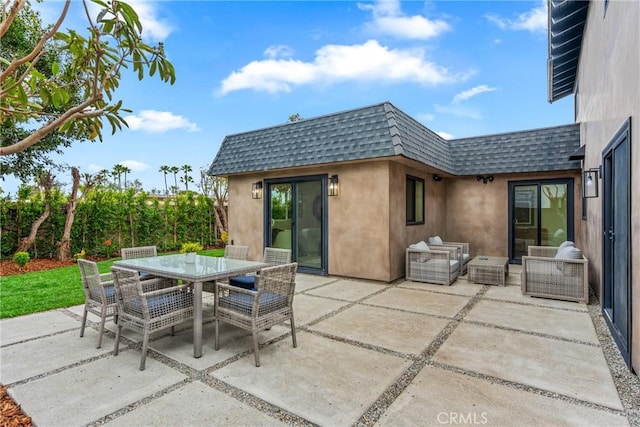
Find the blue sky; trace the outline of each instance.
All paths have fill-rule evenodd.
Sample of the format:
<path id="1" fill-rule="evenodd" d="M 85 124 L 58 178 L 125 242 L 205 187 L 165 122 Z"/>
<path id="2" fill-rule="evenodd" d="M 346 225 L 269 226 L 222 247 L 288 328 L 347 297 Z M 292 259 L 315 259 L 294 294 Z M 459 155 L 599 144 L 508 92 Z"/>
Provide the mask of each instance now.
<path id="1" fill-rule="evenodd" d="M 111 136 L 108 129 L 103 142 L 78 143 L 66 150 L 61 160 L 87 173 L 112 168 L 118 162 L 134 170 L 127 179 L 139 179 L 146 190 L 164 189 L 163 175 L 158 170 L 161 165 L 192 165 L 196 183 L 199 179 L 199 170 L 209 166 L 226 135 L 282 124 L 295 112 L 307 118 L 388 101 L 448 139 L 573 123 L 572 96 L 550 105 L 547 101 L 546 61 L 547 57 L 546 20 L 546 0 L 531 1 L 378 1 L 374 2 L 324 1 L 227 1 L 189 1 L 131 2 L 140 14 L 147 42 L 163 41 L 169 58 L 175 66 L 177 82 L 172 86 L 150 77 L 140 81 L 132 74 L 126 74 L 116 95 L 134 112 L 127 118 L 130 128 Z M 39 8 L 45 22 L 51 21 L 62 7 L 62 1 L 46 1 Z M 77 28 L 82 24 L 80 2 L 76 2 L 64 26 Z M 15 183 L 10 179 L 0 184 L 6 192 L 15 192 Z M 69 182 L 70 177 L 58 173 L 58 181 Z"/>

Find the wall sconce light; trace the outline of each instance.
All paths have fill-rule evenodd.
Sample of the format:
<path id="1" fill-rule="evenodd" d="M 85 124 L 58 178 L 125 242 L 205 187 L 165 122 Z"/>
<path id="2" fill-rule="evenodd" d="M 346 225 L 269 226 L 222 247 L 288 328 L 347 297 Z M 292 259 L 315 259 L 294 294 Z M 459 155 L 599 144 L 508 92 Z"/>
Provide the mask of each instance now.
<path id="1" fill-rule="evenodd" d="M 262 197 L 262 193 L 263 185 L 261 181 L 252 184 L 252 198 L 255 199 L 261 199 Z"/>
<path id="2" fill-rule="evenodd" d="M 598 179 L 600 174 L 598 168 L 591 169 L 583 171 L 583 198 L 596 198 L 599 196 Z"/>
<path id="3" fill-rule="evenodd" d="M 493 182 L 494 178 L 494 176 L 492 175 L 478 175 L 476 178 L 478 182 L 482 180 L 483 184 L 487 184 L 489 182 Z"/>
<path id="4" fill-rule="evenodd" d="M 328 185 L 328 195 L 331 196 L 337 196 L 339 191 L 339 186 L 338 175 L 333 175 L 329 178 Z"/>
<path id="5" fill-rule="evenodd" d="M 443 177 L 439 175 L 433 175 L 433 179 L 435 182 L 439 182 L 443 180 Z"/>

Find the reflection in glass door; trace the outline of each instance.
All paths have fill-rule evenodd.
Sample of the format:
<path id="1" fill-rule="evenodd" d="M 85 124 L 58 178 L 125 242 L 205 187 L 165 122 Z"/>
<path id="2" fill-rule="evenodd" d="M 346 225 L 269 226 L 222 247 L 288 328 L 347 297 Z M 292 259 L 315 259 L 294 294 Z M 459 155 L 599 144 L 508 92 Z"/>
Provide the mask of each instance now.
<path id="1" fill-rule="evenodd" d="M 289 249 L 292 251 L 292 259 L 297 262 L 299 270 L 305 271 L 326 273 L 326 176 L 315 176 L 311 177 L 301 177 L 293 179 L 267 181 L 268 204 L 266 214 L 265 238 L 266 246 Z"/>
<path id="2" fill-rule="evenodd" d="M 509 204 L 510 224 L 511 222 L 509 256 L 512 261 L 521 262 L 521 257 L 528 254 L 528 247 L 533 245 L 552 246 L 557 246 L 566 240 L 573 240 L 573 180 L 569 179 L 559 180 L 532 181 L 516 183 L 518 182 L 510 182 Z"/>

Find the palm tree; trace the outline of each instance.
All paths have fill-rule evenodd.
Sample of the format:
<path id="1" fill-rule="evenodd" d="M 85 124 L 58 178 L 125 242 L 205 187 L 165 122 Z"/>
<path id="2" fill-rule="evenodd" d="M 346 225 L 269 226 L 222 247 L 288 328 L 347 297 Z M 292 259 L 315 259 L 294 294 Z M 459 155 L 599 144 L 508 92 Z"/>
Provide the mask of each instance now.
<path id="1" fill-rule="evenodd" d="M 176 166 L 172 166 L 170 169 L 170 170 L 174 175 L 175 192 L 177 192 L 178 186 L 177 178 L 177 174 L 180 170 L 180 168 Z"/>
<path id="2" fill-rule="evenodd" d="M 127 173 L 131 173 L 132 171 L 131 169 L 125 166 L 123 166 L 122 169 L 122 171 L 124 175 L 124 187 L 126 190 L 127 186 Z"/>
<path id="3" fill-rule="evenodd" d="M 188 190 L 188 183 L 193 181 L 192 177 L 187 174 L 192 171 L 192 167 L 189 165 L 184 165 L 180 168 L 184 173 L 184 178 L 181 179 L 182 182 L 185 183 L 185 188 L 187 192 Z"/>
<path id="4" fill-rule="evenodd" d="M 122 189 L 121 182 L 121 176 L 124 172 L 125 174 L 125 187 L 126 185 L 126 171 L 127 169 L 130 173 L 130 169 L 129 169 L 124 166 L 120 164 L 115 164 L 113 168 L 113 170 L 112 174 L 115 178 L 117 175 L 117 181 L 119 190 L 120 189 Z M 114 183 L 115 183 L 115 179 L 114 178 Z"/>
<path id="5" fill-rule="evenodd" d="M 165 194 L 168 195 L 169 191 L 168 192 L 167 175 L 170 171 L 170 167 L 166 165 L 161 165 L 163 166 L 160 166 L 159 172 L 162 172 L 164 175 L 165 190 Z"/>

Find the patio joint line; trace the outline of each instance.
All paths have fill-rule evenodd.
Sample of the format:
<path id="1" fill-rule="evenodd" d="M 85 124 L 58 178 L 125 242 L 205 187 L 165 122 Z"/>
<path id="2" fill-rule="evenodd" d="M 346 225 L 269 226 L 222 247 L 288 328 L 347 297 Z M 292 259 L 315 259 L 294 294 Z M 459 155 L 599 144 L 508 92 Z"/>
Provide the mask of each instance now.
<path id="1" fill-rule="evenodd" d="M 584 309 L 583 310 L 570 308 L 571 307 L 558 307 L 540 304 L 530 303 L 521 301 L 503 300 L 490 297 L 486 297 L 484 300 L 502 303 L 505 303 L 530 307 L 551 309 L 554 310 L 570 312 L 575 313 L 583 313 L 585 314 L 589 311 Z M 565 302 L 558 300 L 554 300 L 552 301 Z M 570 301 L 566 303 L 571 303 Z M 578 302 L 574 304 L 579 304 Z"/>
<path id="2" fill-rule="evenodd" d="M 367 408 L 354 425 L 357 426 L 372 426 L 378 422 L 380 418 L 397 398 L 402 394 L 415 378 L 431 360 L 431 359 L 462 321 L 469 312 L 482 298 L 489 288 L 486 284 L 473 296 L 469 300 L 431 342 L 428 346 L 419 356 L 398 378 L 395 382 L 388 387 L 368 409 Z"/>
<path id="3" fill-rule="evenodd" d="M 510 388 L 528 392 L 556 400 L 570 403 L 619 415 L 626 416 L 625 412 L 604 405 L 581 399 L 576 398 L 572 396 L 558 392 L 551 391 L 523 383 L 504 379 L 474 371 L 461 368 L 456 366 L 430 360 L 428 364 L 436 368 L 451 372 L 460 374 L 482 380 L 488 381 L 495 384 L 499 384 Z"/>
<path id="4" fill-rule="evenodd" d="M 454 317 L 450 316 L 438 315 L 439 314 L 421 312 L 404 309 L 395 307 L 391 307 L 382 305 L 378 305 L 364 302 L 359 305 L 369 307 L 386 309 L 404 313 L 411 314 L 417 314 L 439 319 L 447 320 L 451 321 Z"/>
<path id="5" fill-rule="evenodd" d="M 277 420 L 290 425 L 316 427 L 317 425 L 296 414 L 275 405 L 261 398 L 210 375 L 206 375 L 201 381 L 210 387 L 235 399 L 241 403 L 250 407 Z"/>
<path id="6" fill-rule="evenodd" d="M 133 402 L 98 419 L 86 424 L 87 427 L 94 427 L 103 425 L 139 408 L 139 407 L 144 406 L 153 401 L 167 394 L 184 386 L 189 383 L 194 382 L 194 378 L 186 378 L 178 382 L 163 389 L 146 396 L 143 398 Z"/>
<path id="7" fill-rule="evenodd" d="M 464 320 L 464 323 L 469 324 L 485 327 L 513 332 L 522 334 L 550 339 L 570 343 L 583 345 L 592 347 L 596 348 L 600 348 L 599 343 L 595 343 L 586 341 L 578 340 L 574 340 L 554 335 L 539 332 L 531 331 L 527 331 L 506 326 L 492 324 L 478 321 Z"/>
<path id="8" fill-rule="evenodd" d="M 0 348 L 8 348 L 12 346 L 26 343 L 59 335 L 74 331 L 79 331 L 79 327 L 55 332 L 48 334 L 38 336 L 7 344 L 0 345 Z"/>

